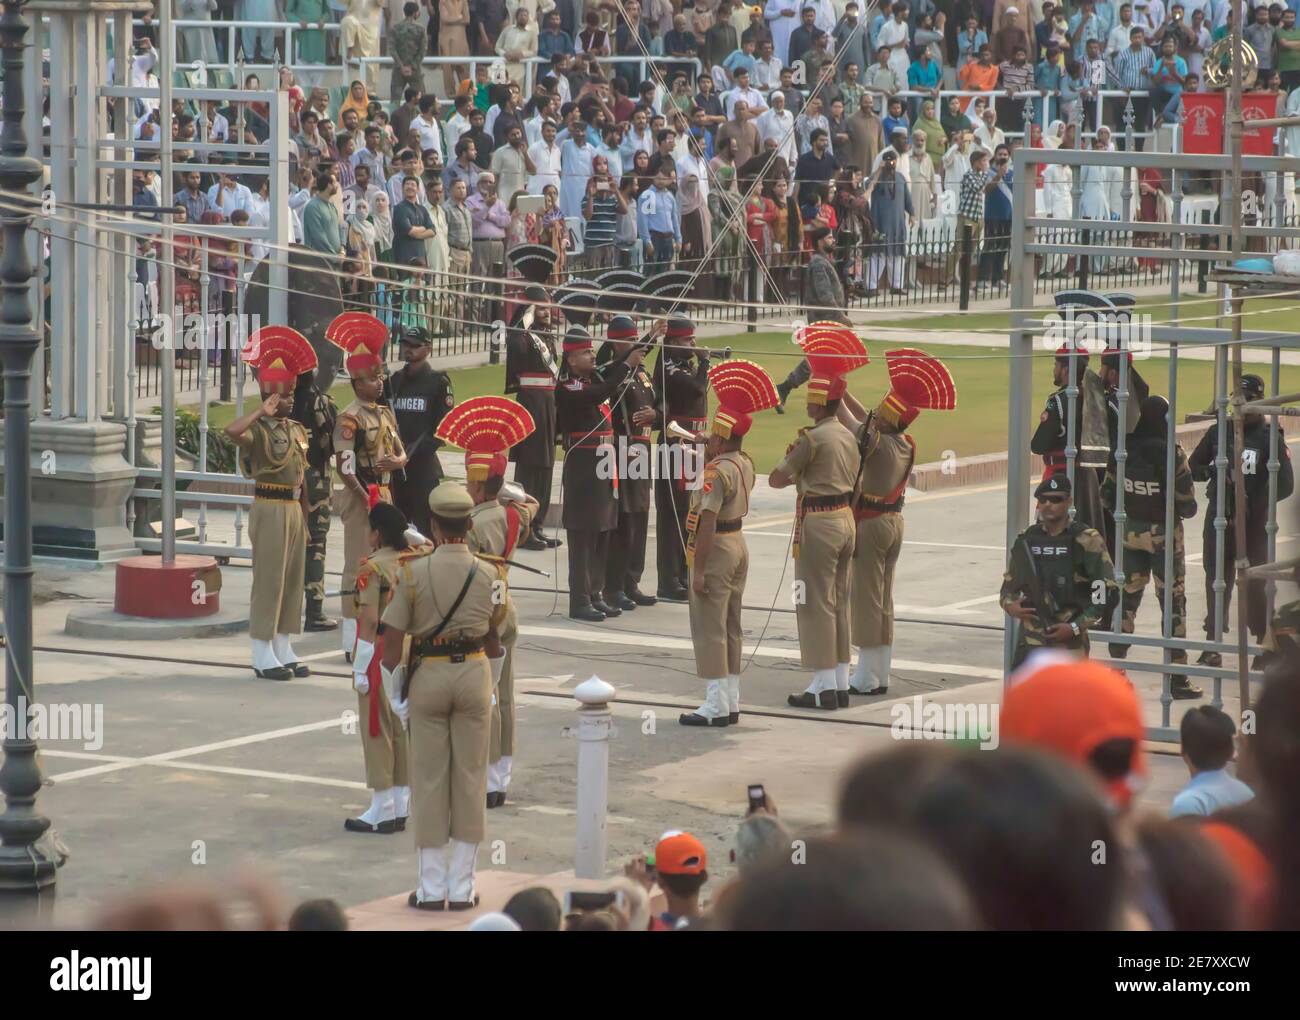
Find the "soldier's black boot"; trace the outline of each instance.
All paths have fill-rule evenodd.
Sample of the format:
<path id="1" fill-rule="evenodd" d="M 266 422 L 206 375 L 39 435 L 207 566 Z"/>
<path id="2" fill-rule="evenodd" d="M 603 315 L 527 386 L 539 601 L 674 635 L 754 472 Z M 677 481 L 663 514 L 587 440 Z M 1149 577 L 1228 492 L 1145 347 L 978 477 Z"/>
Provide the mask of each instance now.
<path id="1" fill-rule="evenodd" d="M 570 599 L 569 618 L 587 622 L 603 622 L 606 618 L 606 614 L 595 608 L 588 599 Z"/>
<path id="2" fill-rule="evenodd" d="M 646 594 L 637 589 L 629 589 L 626 594 L 629 599 L 637 606 L 653 606 L 657 604 L 657 598 Z"/>
<path id="3" fill-rule="evenodd" d="M 322 602 L 318 600 L 307 600 L 304 628 L 308 632 L 319 631 L 328 631 L 338 627 L 337 621 L 325 615 Z"/>
<path id="4" fill-rule="evenodd" d="M 1197 663 L 1201 665 L 1205 665 L 1215 667 L 1222 667 L 1222 657 L 1220 653 L 1206 650 L 1202 652 L 1198 658 Z"/>
<path id="5" fill-rule="evenodd" d="M 602 594 L 598 593 L 592 597 L 591 605 L 594 609 L 611 618 L 621 616 L 622 610 L 614 605 L 609 604 L 604 598 Z"/>
<path id="6" fill-rule="evenodd" d="M 1186 675 L 1172 675 L 1171 680 L 1171 697 L 1175 700 L 1188 700 L 1197 699 L 1203 696 L 1202 689 L 1192 684 Z"/>
<path id="7" fill-rule="evenodd" d="M 611 605 L 621 610 L 635 610 L 639 603 L 635 601 L 622 591 L 606 593 L 605 600 L 607 604 Z"/>

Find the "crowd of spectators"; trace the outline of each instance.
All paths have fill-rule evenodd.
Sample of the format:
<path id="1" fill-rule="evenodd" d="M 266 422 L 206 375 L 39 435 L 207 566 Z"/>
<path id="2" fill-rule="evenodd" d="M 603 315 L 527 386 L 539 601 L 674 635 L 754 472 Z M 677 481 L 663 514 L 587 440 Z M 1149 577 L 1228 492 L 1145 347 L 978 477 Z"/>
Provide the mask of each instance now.
<path id="1" fill-rule="evenodd" d="M 1158 125 L 1178 122 L 1183 93 L 1204 88 L 1204 56 L 1239 14 L 1261 65 L 1257 84 L 1300 110 L 1300 32 L 1290 5 L 1221 0 L 1027 0 L 922 0 L 870 6 L 863 0 L 771 0 L 753 7 L 726 0 L 423 0 L 353 0 L 337 9 L 320 0 L 179 4 L 178 17 L 297 22 L 277 87 L 288 94 L 293 170 L 288 206 L 294 241 L 345 264 L 345 296 L 397 317 L 415 308 L 436 332 L 483 310 L 488 282 L 511 275 L 506 252 L 519 243 L 542 243 L 558 251 L 557 274 L 612 268 L 696 270 L 699 297 L 736 298 L 746 272 L 762 273 L 768 293 L 800 290 L 818 231 L 830 231 L 842 288 L 850 298 L 916 287 L 920 268 L 938 288 L 952 285 L 968 250 L 976 289 L 1002 285 L 1016 180 L 1009 157 L 1018 146 L 1123 148 L 1131 116 L 1139 146 Z M 255 104 L 213 105 L 198 112 L 179 107 L 172 126 L 179 139 L 265 141 L 268 111 Z M 1141 214 L 1144 196 L 1168 197 L 1169 184 L 1153 171 L 1124 211 L 1118 168 L 1090 167 L 1081 171 L 1082 217 L 1109 220 Z M 269 220 L 252 174 L 219 189 L 203 175 L 202 193 L 186 201 L 189 222 L 246 211 L 254 227 Z M 1041 216 L 1072 217 L 1074 180 L 1069 167 L 1045 165 L 1034 180 Z M 191 26 L 180 30 L 180 59 L 227 59 L 226 31 Z M 285 36 L 270 29 L 242 28 L 236 37 L 245 60 L 278 57 Z M 131 80 L 147 81 L 157 61 L 150 23 L 139 27 Z M 146 140 L 159 131 L 157 110 L 141 105 L 135 133 Z M 427 273 L 406 279 L 401 266 L 470 277 L 432 287 Z M 321 85 L 326 66 L 342 66 L 352 79 L 346 90 Z M 912 245 L 922 228 L 940 242 L 919 259 Z M 1068 265 L 1060 260 L 1044 270 L 1062 276 Z M 407 289 L 405 311 L 391 299 Z"/>

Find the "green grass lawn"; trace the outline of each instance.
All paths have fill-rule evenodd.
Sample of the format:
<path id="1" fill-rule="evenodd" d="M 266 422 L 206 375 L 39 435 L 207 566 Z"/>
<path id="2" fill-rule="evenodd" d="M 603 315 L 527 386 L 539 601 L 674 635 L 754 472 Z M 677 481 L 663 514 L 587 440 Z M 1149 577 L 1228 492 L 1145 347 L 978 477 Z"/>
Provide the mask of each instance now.
<path id="1" fill-rule="evenodd" d="M 991 347 L 935 347 L 933 351 L 950 367 L 958 392 L 958 406 L 953 412 L 923 412 L 910 429 L 918 444 L 918 464 L 942 459 L 947 451 L 957 458 L 1007 450 L 1007 351 Z M 744 445 L 761 473 L 770 471 L 779 461 L 800 427 L 807 424 L 801 390 L 792 397 L 784 416 L 771 411 L 758 414 Z M 787 334 L 770 333 L 742 334 L 708 340 L 714 347 L 732 346 L 734 356 L 756 361 L 779 382 L 796 365 L 800 355 Z M 873 406 L 889 388 L 883 355 L 889 349 L 911 344 L 871 342 L 869 328 L 866 332 L 872 363 L 850 376 L 851 391 L 868 407 Z M 1212 399 L 1213 363 L 1183 360 L 1179 367 L 1179 416 L 1206 408 Z M 502 392 L 505 367 L 489 365 L 451 371 L 456 400 Z M 1051 391 L 1051 355 L 1045 351 L 1034 352 L 1034 406 L 1039 409 Z M 1168 392 L 1168 359 L 1150 358 L 1138 362 L 1139 369 L 1156 393 Z M 234 416 L 233 405 L 212 404 L 209 425 L 222 429 Z M 952 326 L 925 321 L 928 328 L 977 328 L 966 319 L 991 320 L 989 312 L 976 316 L 952 315 Z M 1300 367 L 1283 366 L 1282 392 L 1300 391 Z M 350 385 L 345 381 L 334 386 L 331 392 L 341 409 L 352 400 Z M 914 343 L 924 348 L 923 337 Z"/>

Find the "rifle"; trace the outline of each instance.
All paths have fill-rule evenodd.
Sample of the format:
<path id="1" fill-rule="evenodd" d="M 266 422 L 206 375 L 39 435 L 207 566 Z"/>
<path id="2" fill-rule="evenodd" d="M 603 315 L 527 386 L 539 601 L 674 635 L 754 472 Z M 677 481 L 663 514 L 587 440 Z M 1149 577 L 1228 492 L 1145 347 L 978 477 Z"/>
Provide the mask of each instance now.
<path id="1" fill-rule="evenodd" d="M 1038 621 L 1044 633 L 1052 624 L 1052 612 L 1045 598 L 1037 565 L 1022 537 L 1015 544 L 1012 555 L 1013 564 L 1018 553 L 1028 569 L 1023 578 L 1023 584 L 1037 612 Z"/>

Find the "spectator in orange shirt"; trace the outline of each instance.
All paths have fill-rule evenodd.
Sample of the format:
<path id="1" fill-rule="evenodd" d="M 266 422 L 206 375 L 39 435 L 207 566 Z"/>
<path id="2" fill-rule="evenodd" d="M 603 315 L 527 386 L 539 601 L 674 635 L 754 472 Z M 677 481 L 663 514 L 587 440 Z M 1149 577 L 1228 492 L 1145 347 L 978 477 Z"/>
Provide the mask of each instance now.
<path id="1" fill-rule="evenodd" d="M 987 44 L 980 47 L 977 60 L 969 62 L 961 68 L 958 76 L 961 89 L 967 91 L 994 91 L 998 88 L 999 69 L 993 62 L 991 49 Z"/>

